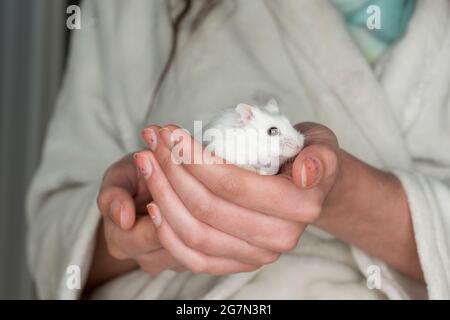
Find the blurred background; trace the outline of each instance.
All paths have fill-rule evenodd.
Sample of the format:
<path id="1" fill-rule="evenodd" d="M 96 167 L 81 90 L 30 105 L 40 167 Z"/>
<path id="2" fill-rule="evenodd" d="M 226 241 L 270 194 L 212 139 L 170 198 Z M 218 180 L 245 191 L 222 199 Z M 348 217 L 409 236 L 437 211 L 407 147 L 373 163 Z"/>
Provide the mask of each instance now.
<path id="1" fill-rule="evenodd" d="M 66 26 L 66 19 L 70 16 L 66 12 L 68 5 L 77 5 L 80 1 L 60 0 L 0 0 L 0 173 L 0 299 L 32 299 L 34 295 L 33 285 L 28 273 L 25 250 L 26 240 L 26 224 L 24 210 L 24 199 L 29 182 L 40 158 L 40 151 L 46 128 L 61 81 L 71 32 Z"/>

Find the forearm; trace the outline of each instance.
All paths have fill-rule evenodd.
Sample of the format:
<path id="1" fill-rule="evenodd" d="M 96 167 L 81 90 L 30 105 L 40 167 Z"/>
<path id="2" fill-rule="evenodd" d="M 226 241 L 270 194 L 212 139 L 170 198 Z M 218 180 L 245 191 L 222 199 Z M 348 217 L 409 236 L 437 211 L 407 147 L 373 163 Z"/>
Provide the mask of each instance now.
<path id="1" fill-rule="evenodd" d="M 321 216 L 317 222 L 317 226 L 333 234 L 338 238 L 361 249 L 370 254 L 379 258 L 400 271 L 422 281 L 423 276 L 419 261 L 411 218 L 406 196 L 399 180 L 393 175 L 373 168 L 342 150 L 340 156 L 340 168 L 339 175 L 333 188 L 327 198 Z"/>

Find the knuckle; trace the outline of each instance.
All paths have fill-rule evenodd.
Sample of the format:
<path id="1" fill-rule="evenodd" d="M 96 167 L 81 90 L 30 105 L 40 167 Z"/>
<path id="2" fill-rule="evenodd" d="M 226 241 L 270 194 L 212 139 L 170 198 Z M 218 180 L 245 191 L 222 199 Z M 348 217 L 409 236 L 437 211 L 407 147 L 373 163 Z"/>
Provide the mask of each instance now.
<path id="1" fill-rule="evenodd" d="M 320 205 L 316 203 L 313 203 L 309 205 L 308 209 L 303 212 L 303 217 L 302 222 L 308 223 L 309 224 L 314 222 L 319 218 L 321 211 L 321 205 Z"/>
<path id="2" fill-rule="evenodd" d="M 172 160 L 170 154 L 168 155 L 163 157 L 158 161 L 162 170 L 165 172 L 166 172 L 170 169 Z"/>
<path id="3" fill-rule="evenodd" d="M 141 241 L 144 247 L 147 247 L 155 244 L 157 241 L 156 231 L 154 229 L 150 229 L 144 231 L 141 236 Z"/>
<path id="4" fill-rule="evenodd" d="M 322 210 L 322 207 L 320 199 L 317 199 L 317 201 L 313 201 L 313 198 L 309 203 L 305 203 L 303 206 L 299 206 L 293 213 L 292 218 L 295 221 L 308 224 L 313 223 L 318 219 Z"/>
<path id="5" fill-rule="evenodd" d="M 196 260 L 194 264 L 193 262 L 190 267 L 189 265 L 188 267 L 192 273 L 196 274 L 200 274 L 207 273 L 207 263 L 204 258 L 200 258 Z"/>
<path id="6" fill-rule="evenodd" d="M 151 267 L 149 267 L 143 270 L 148 274 L 154 276 L 155 276 L 161 273 L 164 269 L 159 267 L 149 266 Z"/>
<path id="7" fill-rule="evenodd" d="M 272 253 L 270 254 L 264 255 L 263 259 L 261 264 L 263 265 L 270 264 L 278 260 L 281 255 L 280 253 Z"/>
<path id="8" fill-rule="evenodd" d="M 336 146 L 340 145 L 338 143 L 338 139 L 334 131 L 327 127 L 326 127 L 323 129 L 327 132 L 328 136 L 328 140 L 332 145 Z"/>
<path id="9" fill-rule="evenodd" d="M 106 198 L 104 190 L 101 189 L 98 195 L 97 196 L 96 200 L 97 206 L 101 211 L 103 207 L 104 208 L 106 202 Z"/>
<path id="10" fill-rule="evenodd" d="M 250 266 L 243 270 L 243 272 L 251 272 L 259 269 L 260 267 L 261 266 L 252 265 L 254 266 Z"/>
<path id="11" fill-rule="evenodd" d="M 282 237 L 280 237 L 278 244 L 278 251 L 283 253 L 292 251 L 297 245 L 300 235 L 298 234 L 289 234 Z"/>
<path id="12" fill-rule="evenodd" d="M 109 252 L 110 256 L 117 260 L 125 260 L 127 257 L 120 249 L 115 246 L 110 245 L 109 244 L 107 248 L 108 250 L 108 254 Z"/>
<path id="13" fill-rule="evenodd" d="M 185 236 L 185 241 L 188 246 L 199 251 L 204 251 L 206 247 L 208 242 L 208 238 L 207 233 L 203 230 L 198 230 L 196 231 L 187 233 Z"/>
<path id="14" fill-rule="evenodd" d="M 109 185 L 106 185 L 102 186 L 97 196 L 96 201 L 97 206 L 101 213 L 104 214 L 109 213 L 110 205 L 112 201 L 112 199 L 116 196 L 120 196 L 123 192 L 123 191 L 120 187 L 116 186 Z"/>
<path id="15" fill-rule="evenodd" d="M 105 214 L 107 210 L 109 210 L 108 204 L 111 199 L 111 197 L 115 191 L 115 188 L 110 186 L 102 186 L 97 196 L 96 200 L 97 206 L 101 213 Z"/>
<path id="16" fill-rule="evenodd" d="M 155 276 L 162 272 L 163 270 L 162 268 L 152 263 L 142 262 L 143 261 L 138 261 L 138 264 L 141 269 L 146 273 L 150 275 Z"/>
<path id="17" fill-rule="evenodd" d="M 196 204 L 196 208 L 195 212 L 198 218 L 203 221 L 209 221 L 211 217 L 213 211 L 213 207 L 211 202 L 210 201 L 206 199 L 201 199 L 203 200 L 199 200 L 197 206 Z"/>
<path id="18" fill-rule="evenodd" d="M 186 267 L 185 267 L 181 265 L 173 267 L 170 269 L 176 272 L 183 272 L 187 270 Z"/>
<path id="19" fill-rule="evenodd" d="M 111 165 L 105 170 L 105 172 L 103 178 L 104 180 L 111 175 L 112 175 L 115 169 L 116 164 L 115 163 Z"/>
<path id="20" fill-rule="evenodd" d="M 281 254 L 280 253 L 270 252 L 266 252 L 262 254 L 261 254 L 252 262 L 250 263 L 260 266 L 270 264 L 274 262 L 279 258 Z"/>
<path id="21" fill-rule="evenodd" d="M 259 269 L 263 266 L 262 265 L 252 264 L 242 264 L 242 265 L 235 267 L 226 269 L 217 273 L 220 275 L 225 275 L 238 273 L 242 273 L 251 272 Z"/>
<path id="22" fill-rule="evenodd" d="M 120 160 L 108 166 L 104 173 L 103 178 L 103 182 L 104 182 L 108 181 L 111 177 L 115 176 L 118 172 L 122 171 L 125 167 L 125 166 L 122 160 Z"/>
<path id="23" fill-rule="evenodd" d="M 158 274 L 162 272 L 162 270 L 161 269 L 153 268 L 148 268 L 141 266 L 141 269 L 146 273 L 149 275 L 153 276 L 157 276 Z"/>

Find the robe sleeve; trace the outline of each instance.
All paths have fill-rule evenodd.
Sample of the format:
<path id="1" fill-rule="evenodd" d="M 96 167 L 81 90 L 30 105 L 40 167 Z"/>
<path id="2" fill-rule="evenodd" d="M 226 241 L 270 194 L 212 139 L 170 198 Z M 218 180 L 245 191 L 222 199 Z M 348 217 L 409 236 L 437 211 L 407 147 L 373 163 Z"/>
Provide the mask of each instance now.
<path id="1" fill-rule="evenodd" d="M 440 180 L 427 175 L 400 170 L 392 170 L 395 175 L 399 178 L 406 193 L 410 209 L 419 257 L 426 285 L 423 285 L 409 277 L 402 274 L 378 259 L 370 256 L 356 248 L 352 248 L 354 256 L 361 270 L 367 276 L 371 276 L 368 272 L 370 266 L 374 265 L 379 267 L 381 277 L 380 288 L 390 299 L 448 299 L 450 295 L 450 237 L 448 232 L 450 228 L 450 184 L 448 180 Z"/>
<path id="2" fill-rule="evenodd" d="M 114 124 L 127 121 L 119 115 L 134 114 L 123 104 L 119 113 L 108 99 L 109 93 L 107 86 L 112 80 L 106 76 L 112 69 L 108 62 L 113 50 L 121 50 L 105 43 L 118 36 L 115 24 L 120 24 L 119 19 L 130 19 L 128 11 L 123 9 L 123 1 L 118 1 L 105 3 L 98 1 L 84 1 L 81 7 L 82 21 L 80 30 L 73 30 L 68 61 L 61 89 L 57 99 L 54 113 L 48 127 L 40 164 L 33 178 L 27 197 L 27 219 L 29 235 L 27 252 L 29 267 L 34 280 L 38 297 L 42 299 L 78 299 L 88 275 L 95 242 L 95 237 L 101 216 L 96 204 L 99 187 L 104 173 L 108 166 L 131 151 L 125 140 L 131 138 L 121 133 Z M 153 1 L 149 3 L 134 3 L 153 11 L 142 13 L 142 21 L 148 21 L 148 27 L 156 30 L 148 30 L 151 39 L 136 39 L 136 41 L 157 41 L 161 35 L 161 27 L 154 18 L 159 15 L 162 19 L 168 15 L 160 13 L 162 8 L 166 8 L 163 1 Z M 135 125 L 138 138 L 142 123 Z M 75 278 L 79 270 L 81 290 Z M 153 64 L 159 68 L 163 64 L 155 59 Z M 157 78 L 158 74 L 156 71 L 151 77 Z M 152 72 L 146 69 L 141 72 Z M 153 56 L 149 52 L 149 60 Z M 110 21 L 104 18 L 110 16 Z"/>

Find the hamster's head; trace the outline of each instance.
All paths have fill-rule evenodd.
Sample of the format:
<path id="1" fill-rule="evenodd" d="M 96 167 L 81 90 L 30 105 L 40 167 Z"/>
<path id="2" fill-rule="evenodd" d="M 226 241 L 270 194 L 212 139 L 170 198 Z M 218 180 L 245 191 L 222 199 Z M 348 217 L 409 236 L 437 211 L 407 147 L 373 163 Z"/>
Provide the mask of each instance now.
<path id="1" fill-rule="evenodd" d="M 258 130 L 264 138 L 263 141 L 270 142 L 275 142 L 278 144 L 277 153 L 276 155 L 287 159 L 293 157 L 299 153 L 303 147 L 304 143 L 304 136 L 293 127 L 290 122 L 280 111 L 277 102 L 272 98 L 266 105 L 261 107 L 248 105 L 249 104 L 240 104 L 236 107 L 236 111 L 240 114 L 241 119 L 244 124 L 244 127 Z"/>

